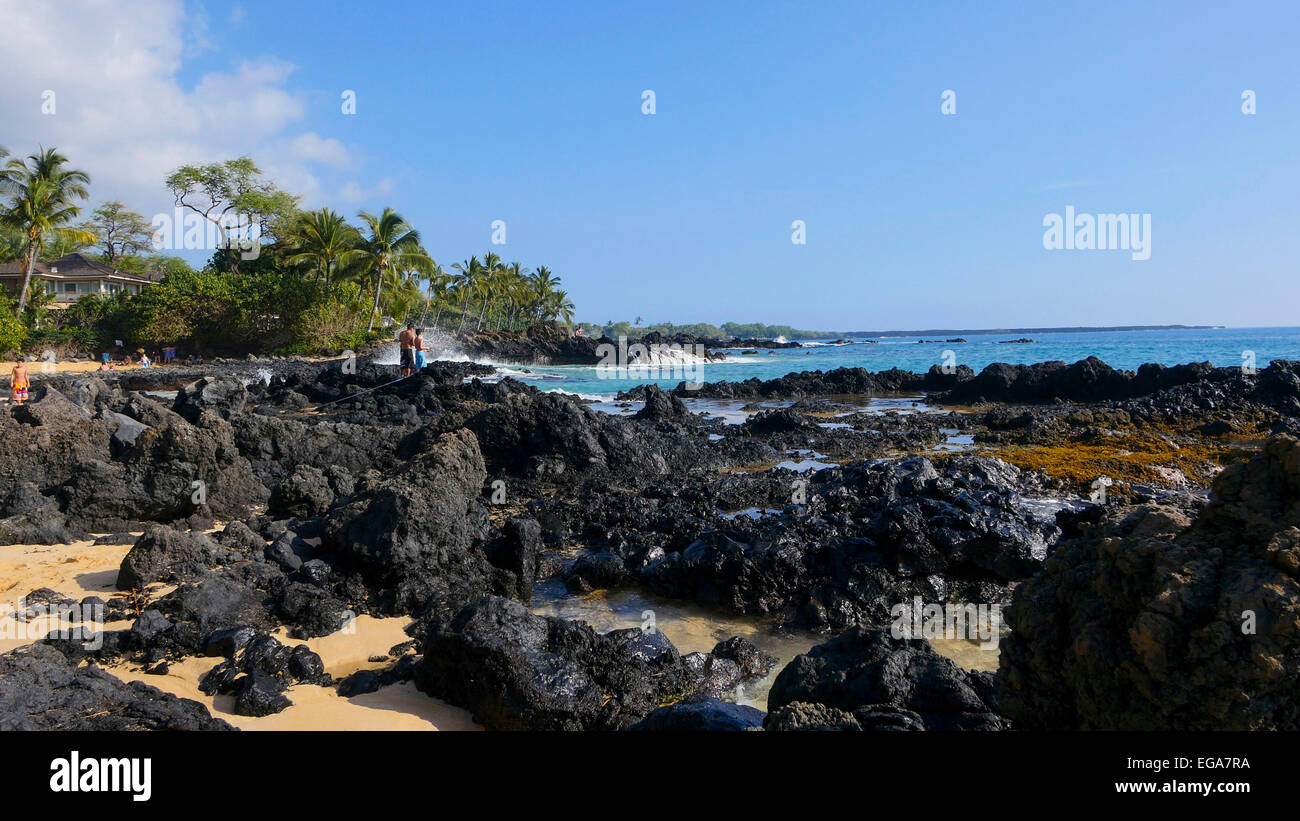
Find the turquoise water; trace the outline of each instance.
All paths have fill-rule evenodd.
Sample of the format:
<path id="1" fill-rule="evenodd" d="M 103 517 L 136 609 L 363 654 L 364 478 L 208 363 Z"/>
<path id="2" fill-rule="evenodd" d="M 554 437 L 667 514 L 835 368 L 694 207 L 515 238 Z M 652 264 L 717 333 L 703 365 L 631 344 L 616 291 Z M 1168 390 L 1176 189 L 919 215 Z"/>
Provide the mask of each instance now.
<path id="1" fill-rule="evenodd" d="M 805 348 L 770 351 L 759 349 L 756 356 L 728 350 L 725 362 L 691 365 L 689 370 L 670 371 L 666 365 L 658 376 L 644 371 L 602 372 L 591 366 L 531 367 L 525 371 L 517 366 L 505 366 L 504 373 L 545 390 L 558 390 L 606 400 L 621 391 L 650 381 L 668 389 L 683 381 L 739 381 L 754 377 L 767 380 L 793 372 L 859 366 L 876 372 L 894 367 L 919 372 L 944 363 L 945 351 L 952 351 L 956 365 L 967 365 L 977 372 L 991 362 L 1028 363 L 1056 360 L 1072 362 L 1094 355 L 1116 368 L 1133 369 L 1148 361 L 1169 365 L 1208 360 L 1217 366 L 1242 366 L 1244 352 L 1253 351 L 1256 368 L 1265 368 L 1272 359 L 1300 359 L 1300 327 L 1274 328 L 1227 328 L 1221 329 L 1031 334 L 1035 342 L 1027 344 L 999 344 L 999 340 L 1016 339 L 1017 334 L 965 335 L 967 343 L 917 343 L 920 337 L 879 339 L 875 345 L 859 341 L 843 346 L 814 345 Z"/>

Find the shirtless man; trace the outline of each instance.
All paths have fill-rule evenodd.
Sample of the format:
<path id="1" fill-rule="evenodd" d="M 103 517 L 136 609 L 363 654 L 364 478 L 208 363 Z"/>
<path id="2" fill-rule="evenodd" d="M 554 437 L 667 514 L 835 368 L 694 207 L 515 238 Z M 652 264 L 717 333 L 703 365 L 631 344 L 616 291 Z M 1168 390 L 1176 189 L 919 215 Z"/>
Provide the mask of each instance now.
<path id="1" fill-rule="evenodd" d="M 405 330 L 399 335 L 400 355 L 400 365 L 402 377 L 408 377 L 412 374 L 415 364 L 414 346 L 416 337 L 413 324 L 408 324 Z"/>
<path id="2" fill-rule="evenodd" d="M 425 352 L 429 349 L 425 346 L 423 336 L 424 330 L 422 327 L 415 330 L 414 342 L 415 370 L 422 370 L 426 363 Z"/>
<path id="3" fill-rule="evenodd" d="M 21 405 L 27 400 L 30 383 L 25 363 L 21 359 L 17 359 L 11 374 L 11 401 L 16 405 Z"/>

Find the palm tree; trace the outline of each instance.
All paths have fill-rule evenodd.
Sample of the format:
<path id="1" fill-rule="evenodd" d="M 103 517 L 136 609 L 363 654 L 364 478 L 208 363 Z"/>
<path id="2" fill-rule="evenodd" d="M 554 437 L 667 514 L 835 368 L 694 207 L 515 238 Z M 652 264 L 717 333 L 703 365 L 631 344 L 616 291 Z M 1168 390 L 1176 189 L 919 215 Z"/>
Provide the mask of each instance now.
<path id="1" fill-rule="evenodd" d="M 485 275 L 481 280 L 479 289 L 481 297 L 480 310 L 476 329 L 481 329 L 492 296 L 501 281 L 499 276 L 503 266 L 500 258 L 497 254 L 490 252 L 484 255 L 483 264 Z"/>
<path id="2" fill-rule="evenodd" d="M 410 319 L 424 301 L 425 296 L 419 284 L 420 277 L 418 272 L 411 270 L 406 272 L 390 269 L 386 277 L 383 299 L 383 304 L 385 313 L 398 319 Z"/>
<path id="3" fill-rule="evenodd" d="M 560 278 L 552 276 L 550 269 L 545 266 L 539 266 L 529 279 L 534 299 L 534 320 L 540 320 L 543 316 L 552 293 L 561 282 Z"/>
<path id="4" fill-rule="evenodd" d="M 505 310 L 502 319 L 502 326 L 511 330 L 527 295 L 528 272 L 519 261 L 514 261 L 504 268 L 504 279 L 501 296 L 505 306 Z"/>
<path id="5" fill-rule="evenodd" d="M 461 315 L 457 330 L 458 335 L 463 329 L 465 314 L 465 308 L 468 304 L 469 300 L 480 288 L 484 276 L 483 267 L 476 256 L 472 256 L 469 260 L 454 264 L 453 268 L 459 272 L 457 279 L 457 294 Z"/>
<path id="6" fill-rule="evenodd" d="M 94 242 L 94 236 L 83 229 L 68 227 L 81 212 L 75 201 L 88 197 L 89 176 L 83 171 L 65 168 L 68 159 L 54 149 L 41 149 L 24 160 L 11 159 L 0 172 L 0 191 L 13 193 L 10 203 L 0 214 L 0 225 L 21 232 L 26 240 L 24 277 L 16 310 L 21 314 L 27 304 L 35 264 L 45 241 L 54 238 L 65 238 L 77 241 Z"/>
<path id="7" fill-rule="evenodd" d="M 361 242 L 361 234 L 339 214 L 328 208 L 303 213 L 295 222 L 286 238 L 293 253 L 286 258 L 290 265 L 308 265 L 315 271 L 315 280 L 323 280 L 327 286 L 331 284 L 340 260 L 350 251 L 355 250 Z"/>
<path id="8" fill-rule="evenodd" d="M 358 214 L 370 233 L 356 249 L 344 253 L 339 261 L 344 267 L 354 268 L 363 281 L 371 276 L 375 278 L 375 295 L 367 332 L 372 331 L 376 317 L 379 313 L 381 297 L 386 276 L 390 271 L 396 274 L 427 273 L 432 270 L 434 262 L 422 245 L 419 233 L 391 208 L 385 208 L 379 216 L 363 211 Z"/>
<path id="9" fill-rule="evenodd" d="M 547 308 L 549 316 L 562 319 L 566 325 L 571 327 L 575 309 L 575 305 L 570 299 L 566 291 L 556 289 L 550 297 Z"/>
<path id="10" fill-rule="evenodd" d="M 442 310 L 449 293 L 449 287 L 453 279 L 452 275 L 448 273 L 439 265 L 435 263 L 428 277 L 428 294 L 426 304 L 426 315 L 429 309 L 436 301 L 437 307 L 432 327 L 437 328 Z"/>
<path id="11" fill-rule="evenodd" d="M 26 248 L 26 240 L 23 233 L 0 225 L 0 264 L 24 260 Z"/>

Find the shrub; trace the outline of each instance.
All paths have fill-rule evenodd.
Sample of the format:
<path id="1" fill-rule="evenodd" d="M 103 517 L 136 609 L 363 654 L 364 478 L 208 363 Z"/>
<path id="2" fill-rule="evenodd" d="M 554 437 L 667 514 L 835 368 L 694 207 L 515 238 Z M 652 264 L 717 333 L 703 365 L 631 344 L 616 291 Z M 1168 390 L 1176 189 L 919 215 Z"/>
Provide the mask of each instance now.
<path id="1" fill-rule="evenodd" d="M 7 358 L 9 354 L 20 350 L 26 337 L 26 330 L 23 324 L 16 315 L 13 301 L 5 293 L 0 292 L 0 350 Z"/>

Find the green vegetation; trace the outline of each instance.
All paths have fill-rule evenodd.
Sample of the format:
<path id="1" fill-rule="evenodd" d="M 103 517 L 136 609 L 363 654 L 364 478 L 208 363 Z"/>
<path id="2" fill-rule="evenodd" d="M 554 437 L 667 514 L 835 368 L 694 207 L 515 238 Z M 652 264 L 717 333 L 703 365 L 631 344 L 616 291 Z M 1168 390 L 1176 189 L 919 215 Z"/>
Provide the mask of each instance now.
<path id="1" fill-rule="evenodd" d="M 784 337 L 789 340 L 822 338 L 829 335 L 823 332 L 798 330 L 786 325 L 769 325 L 761 323 L 745 323 L 727 322 L 719 326 L 708 323 L 678 324 L 663 322 L 642 326 L 641 318 L 637 317 L 635 324 L 624 321 L 609 320 L 604 325 L 587 322 L 579 323 L 586 334 L 605 335 L 612 337 L 625 336 L 633 339 L 653 331 L 668 335 L 687 333 L 697 337 L 757 339 Z"/>
<path id="2" fill-rule="evenodd" d="M 20 262 L 25 275 L 20 299 L 0 301 L 0 350 L 59 348 L 91 353 L 123 347 L 176 345 L 181 351 L 215 355 L 274 352 L 311 354 L 353 349 L 390 334 L 383 326 L 408 320 L 450 331 L 521 331 L 540 319 L 573 323 L 574 304 L 545 265 L 531 271 L 518 262 L 506 263 L 493 253 L 475 256 L 445 271 L 424 248 L 421 234 L 394 209 L 358 213 L 359 227 L 332 209 L 300 210 L 297 197 L 279 188 L 248 158 L 178 168 L 163 181 L 185 220 L 186 248 L 191 233 L 214 238 L 212 258 L 198 271 L 181 258 L 156 251 L 167 231 L 119 201 L 103 202 L 79 225 L 80 202 L 89 197 L 89 175 L 67 167 L 67 159 L 53 149 L 42 149 L 23 160 L 9 160 L 0 176 L 0 263 Z M 138 294 L 85 294 L 67 308 L 58 308 L 45 288 L 30 288 L 35 263 L 75 252 L 124 272 L 155 280 Z"/>
<path id="3" fill-rule="evenodd" d="M 26 337 L 26 331 L 23 324 L 16 315 L 13 302 L 6 294 L 0 292 L 0 355 L 6 355 L 10 352 L 20 349 Z"/>
<path id="4" fill-rule="evenodd" d="M 80 212 L 76 202 L 88 197 L 89 176 L 85 172 L 67 168 L 67 158 L 52 149 L 41 149 L 25 158 L 9 160 L 0 172 L 0 194 L 10 195 L 9 203 L 0 211 L 0 226 L 20 236 L 23 242 L 24 277 L 19 290 L 16 311 L 21 315 L 27 305 L 34 266 L 45 243 L 58 238 L 65 238 L 77 241 L 90 241 L 89 232 L 69 226 Z"/>

